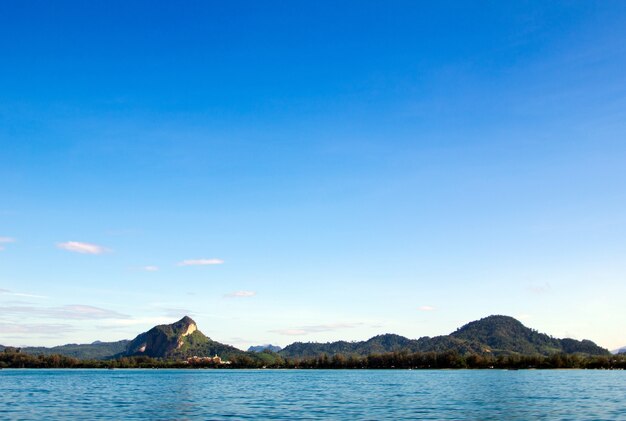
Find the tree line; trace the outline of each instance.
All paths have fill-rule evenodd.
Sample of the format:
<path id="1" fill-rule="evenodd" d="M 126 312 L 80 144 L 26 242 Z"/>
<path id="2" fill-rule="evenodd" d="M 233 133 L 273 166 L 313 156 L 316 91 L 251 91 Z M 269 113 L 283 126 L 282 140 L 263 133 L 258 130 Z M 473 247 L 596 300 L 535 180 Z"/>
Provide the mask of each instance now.
<path id="1" fill-rule="evenodd" d="M 554 354 L 549 356 L 535 355 L 480 355 L 476 354 L 462 355 L 454 351 L 440 352 L 393 352 L 364 356 L 339 354 L 331 356 L 324 354 L 316 357 L 304 358 L 284 358 L 273 352 L 249 353 L 229 356 L 230 365 L 223 365 L 209 361 L 193 362 L 182 360 L 153 358 L 144 356 L 125 357 L 109 360 L 85 360 L 59 355 L 31 355 L 20 352 L 18 348 L 6 348 L 0 355 L 0 368 L 183 368 L 269 368 L 292 369 L 491 369 L 552 369 L 567 368 L 590 369 L 626 369 L 626 354 L 599 356 L 592 356 L 581 354 Z"/>

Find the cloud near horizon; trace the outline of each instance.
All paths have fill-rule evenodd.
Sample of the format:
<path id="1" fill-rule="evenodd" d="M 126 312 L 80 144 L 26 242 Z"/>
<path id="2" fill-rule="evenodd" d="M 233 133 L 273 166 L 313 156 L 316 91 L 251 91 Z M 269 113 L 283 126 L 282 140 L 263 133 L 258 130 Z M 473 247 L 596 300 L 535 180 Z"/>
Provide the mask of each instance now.
<path id="1" fill-rule="evenodd" d="M 104 247 L 94 244 L 82 242 L 72 241 L 56 243 L 57 248 L 73 252 L 84 254 L 100 255 L 105 253 L 109 250 Z"/>
<path id="2" fill-rule="evenodd" d="M 332 323 L 330 324 L 315 325 L 303 326 L 294 328 L 271 330 L 270 333 L 277 333 L 282 335 L 293 336 L 306 335 L 312 333 L 329 332 L 343 329 L 347 329 L 359 327 L 364 325 L 364 323 Z"/>
<path id="3" fill-rule="evenodd" d="M 179 319 L 185 316 L 187 316 L 191 317 L 195 315 L 195 312 L 185 308 L 163 308 L 163 311 L 164 317 L 173 318 Z"/>
<path id="4" fill-rule="evenodd" d="M 122 329 L 128 327 L 139 326 L 144 325 L 147 327 L 152 327 L 156 325 L 167 324 L 172 323 L 171 317 L 163 316 L 155 316 L 151 317 L 130 317 L 122 319 L 116 319 L 112 320 L 105 325 L 99 325 L 98 328 L 107 329 Z"/>
<path id="5" fill-rule="evenodd" d="M 251 297 L 256 295 L 258 293 L 255 291 L 250 291 L 242 290 L 240 291 L 235 291 L 225 295 L 225 297 L 230 298 L 234 298 Z"/>
<path id="6" fill-rule="evenodd" d="M 426 305 L 424 305 L 417 308 L 421 311 L 434 311 L 436 308 L 432 306 Z"/>
<path id="7" fill-rule="evenodd" d="M 527 289 L 528 292 L 535 295 L 541 295 L 546 294 L 551 292 L 551 288 L 550 283 L 546 282 L 542 284 L 533 284 L 528 286 Z"/>
<path id="8" fill-rule="evenodd" d="M 216 258 L 204 258 L 202 259 L 190 259 L 182 261 L 177 264 L 179 266 L 194 266 L 215 265 L 219 265 L 224 263 L 224 260 Z"/>
<path id="9" fill-rule="evenodd" d="M 149 266 L 144 266 L 143 269 L 144 271 L 153 272 L 160 270 L 158 266 L 151 265 L 147 265 Z"/>
<path id="10" fill-rule="evenodd" d="M 2 323 L 0 326 L 0 334 L 9 335 L 15 335 L 26 334 L 30 336 L 34 333 L 39 334 L 47 334 L 56 337 L 60 333 L 66 333 L 76 331 L 75 327 L 65 324 L 31 324 L 9 323 Z"/>
<path id="11" fill-rule="evenodd" d="M 35 316 L 48 318 L 72 320 L 85 320 L 108 319 L 127 319 L 131 316 L 114 311 L 88 305 L 75 304 L 56 307 L 15 306 L 0 307 L 0 313 L 4 315 L 25 316 Z"/>

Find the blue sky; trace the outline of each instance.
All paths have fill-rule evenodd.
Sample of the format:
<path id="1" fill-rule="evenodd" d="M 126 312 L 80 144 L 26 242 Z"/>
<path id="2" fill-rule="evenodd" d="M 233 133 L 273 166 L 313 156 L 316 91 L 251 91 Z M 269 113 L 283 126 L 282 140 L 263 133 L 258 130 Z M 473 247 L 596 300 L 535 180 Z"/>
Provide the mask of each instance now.
<path id="1" fill-rule="evenodd" d="M 622 2 L 263 2 L 44 2 L 4 1 L 0 11 L 0 344 L 41 345 L 131 338 L 157 323 L 171 322 L 188 313 L 211 338 L 241 347 L 268 342 L 283 345 L 296 341 L 358 340 L 389 331 L 414 338 L 448 333 L 464 323 L 491 314 L 507 314 L 551 335 L 589 338 L 610 349 L 625 345 L 626 219 L 626 4 Z"/>

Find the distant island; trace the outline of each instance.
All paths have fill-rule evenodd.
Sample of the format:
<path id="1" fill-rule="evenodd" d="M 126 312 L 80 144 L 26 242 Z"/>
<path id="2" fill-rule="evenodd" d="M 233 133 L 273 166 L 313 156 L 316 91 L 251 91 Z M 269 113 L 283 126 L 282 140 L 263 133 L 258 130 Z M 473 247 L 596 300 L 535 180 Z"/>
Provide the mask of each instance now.
<path id="1" fill-rule="evenodd" d="M 402 368 L 406 369 L 449 368 L 626 368 L 626 354 L 616 355 L 588 340 L 558 339 L 529 328 L 514 318 L 500 315 L 493 315 L 467 324 L 448 335 L 411 339 L 395 334 L 378 335 L 366 341 L 315 343 L 296 342 L 284 348 L 268 345 L 250 347 L 247 352 L 213 340 L 199 331 L 194 320 L 187 316 L 172 324 L 156 326 L 133 339 L 114 342 L 94 342 L 90 344 L 71 344 L 53 347 L 30 347 L 18 348 L 0 345 L 0 368 L 218 368 Z"/>
<path id="2" fill-rule="evenodd" d="M 613 354 L 626 354 L 626 346 L 619 348 L 612 351 Z"/>
<path id="3" fill-rule="evenodd" d="M 266 345 L 251 346 L 248 348 L 248 352 L 263 352 L 267 351 L 274 352 L 280 352 L 282 349 L 282 347 L 269 344 L 264 344 Z"/>

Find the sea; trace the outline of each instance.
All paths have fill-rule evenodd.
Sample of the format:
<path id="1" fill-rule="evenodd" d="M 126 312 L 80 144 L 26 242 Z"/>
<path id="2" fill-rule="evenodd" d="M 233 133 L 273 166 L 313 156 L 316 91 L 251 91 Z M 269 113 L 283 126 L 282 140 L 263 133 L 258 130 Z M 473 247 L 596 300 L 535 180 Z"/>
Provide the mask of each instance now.
<path id="1" fill-rule="evenodd" d="M 137 369 L 2 369 L 0 373 L 0 419 L 31 420 L 101 419 L 112 420 L 207 420 L 236 419 L 290 420 L 313 419 L 348 420 L 536 420 L 626 420 L 626 371 L 586 370 L 261 370 L 209 369 L 199 370 Z"/>

